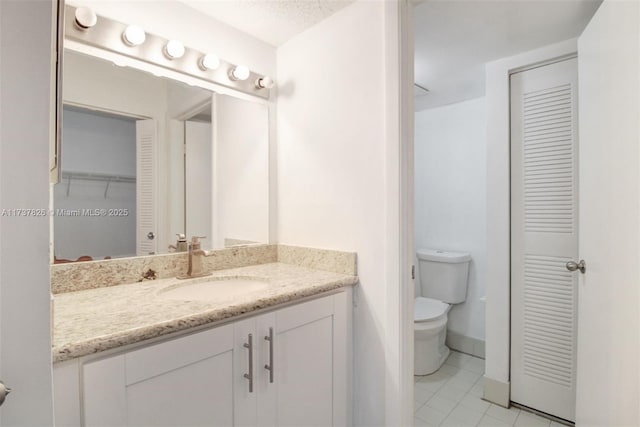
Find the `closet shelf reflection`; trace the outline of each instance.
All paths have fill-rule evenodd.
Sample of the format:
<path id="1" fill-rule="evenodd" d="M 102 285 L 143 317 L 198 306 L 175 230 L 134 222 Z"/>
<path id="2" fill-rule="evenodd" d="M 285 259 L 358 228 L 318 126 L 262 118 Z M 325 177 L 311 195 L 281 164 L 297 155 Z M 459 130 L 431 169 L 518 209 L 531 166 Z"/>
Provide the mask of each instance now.
<path id="1" fill-rule="evenodd" d="M 96 181 L 106 182 L 104 196 L 106 199 L 110 184 L 111 183 L 136 183 L 136 177 L 132 176 L 98 173 L 84 172 L 62 171 L 62 179 L 67 181 L 66 194 L 69 197 L 71 182 L 73 180 Z"/>

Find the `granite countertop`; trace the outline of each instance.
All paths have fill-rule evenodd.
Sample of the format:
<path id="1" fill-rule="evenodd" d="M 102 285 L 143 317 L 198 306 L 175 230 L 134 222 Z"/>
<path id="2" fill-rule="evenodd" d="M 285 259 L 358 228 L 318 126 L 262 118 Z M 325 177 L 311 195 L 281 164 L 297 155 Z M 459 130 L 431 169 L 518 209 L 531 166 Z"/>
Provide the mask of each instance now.
<path id="1" fill-rule="evenodd" d="M 175 278 L 157 280 L 57 294 L 54 298 L 53 341 L 53 361 L 58 362 L 87 355 L 229 318 L 261 309 L 315 295 L 356 284 L 359 277 L 275 262 L 271 263 L 216 271 L 209 277 L 232 278 L 236 277 L 261 279 L 268 282 L 267 288 L 231 298 L 223 297 L 214 301 L 184 301 L 167 299 L 161 296 L 162 291 L 180 284 Z"/>

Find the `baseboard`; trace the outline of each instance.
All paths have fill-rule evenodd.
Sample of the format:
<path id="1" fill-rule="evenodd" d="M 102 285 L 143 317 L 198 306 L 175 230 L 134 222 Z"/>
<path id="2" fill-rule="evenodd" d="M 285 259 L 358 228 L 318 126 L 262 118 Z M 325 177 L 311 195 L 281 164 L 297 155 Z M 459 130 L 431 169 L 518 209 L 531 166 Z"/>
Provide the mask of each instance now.
<path id="1" fill-rule="evenodd" d="M 484 359 L 485 357 L 485 341 L 483 340 L 471 337 L 465 336 L 456 332 L 447 330 L 446 344 L 450 349 L 475 356 Z"/>
<path id="2" fill-rule="evenodd" d="M 500 381 L 484 376 L 484 392 L 483 399 L 498 405 L 508 408 L 510 403 L 510 383 Z"/>

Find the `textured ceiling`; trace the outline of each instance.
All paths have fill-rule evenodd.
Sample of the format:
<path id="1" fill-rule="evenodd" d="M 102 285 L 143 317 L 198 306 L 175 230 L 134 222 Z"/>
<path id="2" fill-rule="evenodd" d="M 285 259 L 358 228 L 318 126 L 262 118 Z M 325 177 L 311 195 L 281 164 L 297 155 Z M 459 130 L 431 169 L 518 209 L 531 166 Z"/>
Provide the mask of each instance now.
<path id="1" fill-rule="evenodd" d="M 426 0 L 415 7 L 415 82 L 429 89 L 429 93 L 416 97 L 416 110 L 434 107 L 483 96 L 485 92 L 485 63 L 579 36 L 602 0 Z"/>
<path id="2" fill-rule="evenodd" d="M 178 0 L 197 10 L 266 42 L 274 46 L 280 46 L 294 36 L 306 30 L 354 1 L 355 0 Z"/>

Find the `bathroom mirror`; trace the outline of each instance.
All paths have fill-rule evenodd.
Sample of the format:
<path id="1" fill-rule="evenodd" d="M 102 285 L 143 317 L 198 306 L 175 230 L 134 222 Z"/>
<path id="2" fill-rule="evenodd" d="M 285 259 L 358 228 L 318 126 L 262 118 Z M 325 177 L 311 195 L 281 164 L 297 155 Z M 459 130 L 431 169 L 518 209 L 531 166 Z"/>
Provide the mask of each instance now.
<path id="1" fill-rule="evenodd" d="M 61 179 L 54 187 L 54 263 L 167 253 L 175 250 L 177 234 L 205 236 L 202 247 L 209 249 L 256 243 L 267 243 L 269 239 L 269 123 L 267 105 L 216 93 L 129 67 L 117 66 L 111 61 L 64 49 Z"/>

